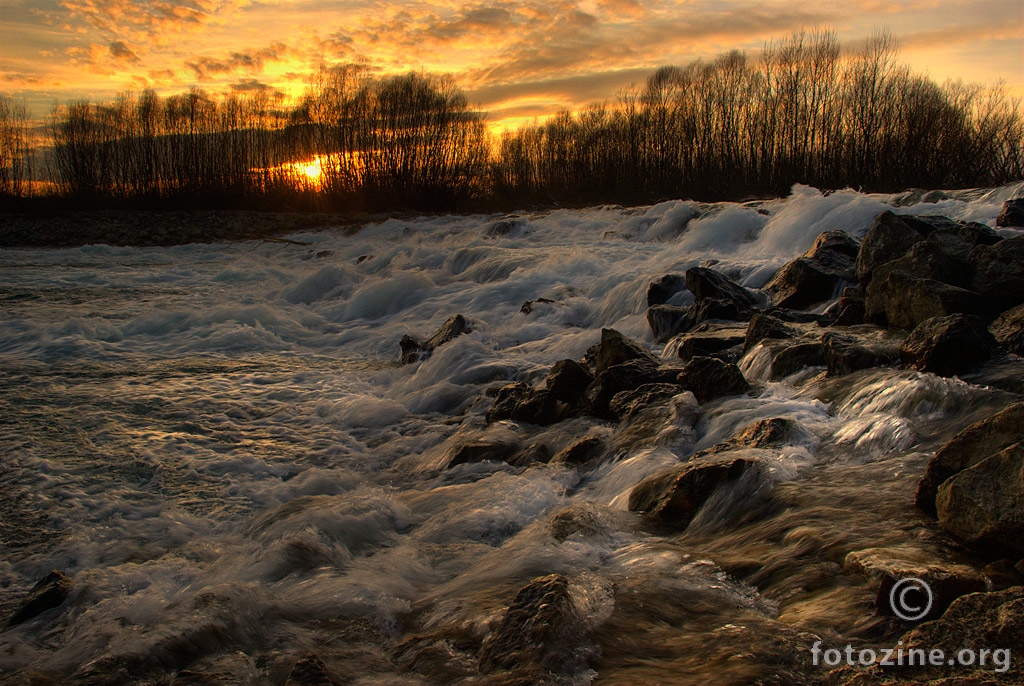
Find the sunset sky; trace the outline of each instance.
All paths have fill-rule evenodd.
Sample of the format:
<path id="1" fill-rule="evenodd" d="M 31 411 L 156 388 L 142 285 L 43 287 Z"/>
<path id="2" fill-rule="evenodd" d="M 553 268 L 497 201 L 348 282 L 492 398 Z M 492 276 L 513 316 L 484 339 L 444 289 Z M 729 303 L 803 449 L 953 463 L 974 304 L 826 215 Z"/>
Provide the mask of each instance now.
<path id="1" fill-rule="evenodd" d="M 490 111 L 490 121 L 511 125 L 567 107 L 613 98 L 618 90 L 632 83 L 641 84 L 654 67 L 712 57 L 735 47 L 755 57 L 767 40 L 782 38 L 801 28 L 832 27 L 847 48 L 879 29 L 888 29 L 900 40 L 904 62 L 939 81 L 954 78 L 989 84 L 1003 79 L 1011 90 L 1024 96 L 1024 4 L 1019 0 L 912 0 L 857 0 L 805 2 L 738 0 L 568 0 L 513 2 L 483 2 L 288 0 L 281 2 L 249 0 L 0 0 L 0 89 L 24 101 L 35 116 L 45 116 L 53 103 L 78 98 L 107 99 L 120 91 L 152 87 L 167 95 L 196 85 L 211 91 L 269 89 L 295 95 L 318 64 L 362 59 L 383 73 L 422 70 L 453 74 L 475 103 Z"/>

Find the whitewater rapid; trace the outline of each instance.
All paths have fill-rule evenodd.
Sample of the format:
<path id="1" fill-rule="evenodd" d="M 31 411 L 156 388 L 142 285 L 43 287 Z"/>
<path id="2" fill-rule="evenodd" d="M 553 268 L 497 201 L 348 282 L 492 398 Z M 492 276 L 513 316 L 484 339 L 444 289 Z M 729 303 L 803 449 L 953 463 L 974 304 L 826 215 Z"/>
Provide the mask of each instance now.
<path id="1" fill-rule="evenodd" d="M 73 680 L 115 664 L 148 664 L 166 679 L 183 670 L 234 675 L 240 683 L 282 683 L 298 656 L 311 652 L 355 683 L 437 683 L 437 676 L 403 666 L 393 649 L 411 634 L 453 625 L 478 638 L 494 625 L 524 582 L 554 571 L 568 576 L 594 643 L 573 673 L 576 684 L 680 677 L 680 683 L 730 673 L 738 684 L 758 673 L 729 662 L 756 638 L 768 645 L 780 631 L 853 631 L 859 617 L 852 591 L 827 605 L 794 598 L 787 583 L 740 581 L 737 570 L 774 563 L 790 581 L 820 572 L 830 545 L 847 549 L 899 542 L 909 528 L 889 520 L 912 515 L 912 488 L 940 440 L 997 404 L 996 392 L 960 381 L 896 369 L 869 370 L 846 384 L 811 374 L 769 383 L 755 350 L 740 366 L 760 392 L 703 406 L 694 428 L 658 445 L 624 442 L 618 458 L 586 474 L 563 464 L 523 469 L 490 461 L 439 469 L 452 445 L 482 437 L 525 444 L 543 440 L 556 451 L 587 435 L 616 439 L 612 424 L 580 417 L 525 435 L 511 423 L 484 424 L 494 389 L 510 381 L 539 382 L 558 359 L 579 357 L 611 327 L 659 352 L 645 317 L 648 283 L 707 263 L 752 289 L 764 285 L 778 267 L 807 249 L 823 230 L 841 229 L 861 239 L 879 212 L 940 215 L 992 225 L 1004 200 L 1022 195 L 1023 184 L 987 191 L 949 192 L 940 202 L 796 186 L 788 198 L 739 204 L 673 201 L 642 208 L 603 207 L 497 216 L 441 216 L 292 234 L 285 240 L 183 245 L 169 248 L 8 249 L 0 251 L 0 546 L 0 615 L 8 616 L 31 585 L 56 568 L 76 581 L 71 596 L 60 610 L 0 634 L 0 671 L 18 679 L 32 673 Z M 796 420 L 805 438 L 771 456 L 771 474 L 786 511 L 736 533 L 723 524 L 733 503 L 712 504 L 684 535 L 657 536 L 626 510 L 630 488 L 648 475 L 725 439 L 750 422 L 773 416 Z M 474 327 L 421 363 L 398 365 L 398 340 L 406 333 L 423 340 L 453 314 L 463 314 Z M 551 527 L 568 512 L 593 526 L 560 539 Z M 769 652 L 754 661 L 771 669 L 790 658 Z"/>

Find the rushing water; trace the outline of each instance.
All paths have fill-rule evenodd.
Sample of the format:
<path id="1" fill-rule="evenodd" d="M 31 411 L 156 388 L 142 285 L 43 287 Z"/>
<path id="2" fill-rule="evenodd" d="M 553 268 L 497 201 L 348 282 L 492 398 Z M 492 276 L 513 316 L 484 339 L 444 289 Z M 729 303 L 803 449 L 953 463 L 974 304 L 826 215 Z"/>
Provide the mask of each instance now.
<path id="1" fill-rule="evenodd" d="M 931 453 L 953 432 L 1006 401 L 999 391 L 897 369 L 869 370 L 833 381 L 815 372 L 761 385 L 758 393 L 706 404 L 693 430 L 651 427 L 672 434 L 666 441 L 619 440 L 617 458 L 588 473 L 563 464 L 517 468 L 494 461 L 437 469 L 453 444 L 483 436 L 523 444 L 542 439 L 554 452 L 588 434 L 616 438 L 613 424 L 576 418 L 543 430 L 482 420 L 494 388 L 513 379 L 536 383 L 559 358 L 579 358 L 608 326 L 655 348 L 644 315 L 647 283 L 709 260 L 751 288 L 763 285 L 779 265 L 808 248 L 821 231 L 839 228 L 860 237 L 892 198 L 796 187 L 788 199 L 747 205 L 671 202 L 637 210 L 612 207 L 524 215 L 504 223 L 484 216 L 391 220 L 348 236 L 340 230 L 291 235 L 288 242 L 248 242 L 174 247 L 0 251 L 0 614 L 7 616 L 34 582 L 58 568 L 75 578 L 71 596 L 61 608 L 0 634 L 0 673 L 14 683 L 72 681 L 114 684 L 125 669 L 158 684 L 206 675 L 204 683 L 283 683 L 298 657 L 313 651 L 335 675 L 362 684 L 448 684 L 475 672 L 475 655 L 452 640 L 442 658 L 409 662 L 400 648 L 411 636 L 460 635 L 479 642 L 526 582 L 540 574 L 565 573 L 582 620 L 575 660 L 564 666 L 566 683 L 798 683 L 814 676 L 805 648 L 814 636 L 845 642 L 877 640 L 884 632 L 870 605 L 875 588 L 842 566 L 847 552 L 883 545 L 944 559 L 952 555 L 943 536 L 913 509 L 913 491 Z M 793 418 L 805 433 L 802 441 L 761 456 L 771 464 L 770 506 L 754 519 L 737 516 L 750 492 L 711 503 L 685 533 L 653 531 L 627 510 L 628 492 L 641 478 L 726 438 L 754 420 L 771 417 Z M 1002 201 L 1022 190 L 1014 186 L 896 210 L 993 223 Z M 463 313 L 475 328 L 420 363 L 400 367 L 397 341 L 406 332 L 423 339 L 454 313 Z M 756 349 L 742 363 L 751 381 L 759 378 Z M 522 303 L 544 297 L 553 301 L 521 313 Z"/>

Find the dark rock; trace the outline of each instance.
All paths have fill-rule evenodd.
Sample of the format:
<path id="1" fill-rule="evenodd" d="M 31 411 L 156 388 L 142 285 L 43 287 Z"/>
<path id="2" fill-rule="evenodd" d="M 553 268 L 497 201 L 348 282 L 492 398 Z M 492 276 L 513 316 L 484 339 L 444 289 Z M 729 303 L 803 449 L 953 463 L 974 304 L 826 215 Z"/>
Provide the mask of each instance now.
<path id="1" fill-rule="evenodd" d="M 307 653 L 298 660 L 288 676 L 285 686 L 335 686 L 338 682 L 334 680 L 321 658 L 314 653 Z"/>
<path id="2" fill-rule="evenodd" d="M 545 390 L 533 388 L 521 382 L 516 382 L 503 387 L 498 391 L 492 406 L 486 413 L 485 418 L 488 423 L 507 419 L 546 426 L 557 422 L 564 418 L 560 412 L 557 400 Z"/>
<path id="3" fill-rule="evenodd" d="M 784 265 L 763 288 L 774 306 L 800 309 L 834 298 L 838 287 L 844 283 L 854 281 L 854 265 L 859 247 L 856 239 L 841 231 L 829 231 L 820 235 L 811 248 L 801 256 Z"/>
<path id="4" fill-rule="evenodd" d="M 837 304 L 837 315 L 832 324 L 836 326 L 851 326 L 864 323 L 866 311 L 865 295 L 864 290 L 859 287 L 848 287 L 843 289 Z"/>
<path id="5" fill-rule="evenodd" d="M 529 300 L 524 302 L 521 307 L 520 312 L 524 314 L 528 314 L 532 313 L 536 306 L 542 304 L 552 304 L 556 302 L 554 300 L 542 297 L 540 297 L 533 300 Z"/>
<path id="6" fill-rule="evenodd" d="M 989 580 L 970 566 L 950 563 L 936 563 L 933 556 L 914 549 L 886 548 L 871 548 L 848 553 L 843 566 L 849 571 L 860 574 L 879 583 L 875 605 L 880 614 L 894 616 L 891 594 L 895 585 L 903 579 L 918 579 L 925 582 L 932 592 L 931 608 L 921 621 L 936 619 L 958 598 L 964 595 L 989 590 Z M 920 603 L 908 596 L 904 607 L 924 607 L 927 602 L 926 598 Z"/>
<path id="7" fill-rule="evenodd" d="M 986 225 L 974 222 L 961 223 L 957 221 L 954 225 L 937 230 L 928 236 L 928 241 L 938 245 L 945 254 L 966 261 L 971 250 L 978 245 L 993 245 L 1004 239 L 995 231 Z"/>
<path id="8" fill-rule="evenodd" d="M 551 458 L 550 450 L 546 444 L 539 442 L 531 444 L 507 461 L 511 465 L 515 467 L 527 467 L 535 463 L 548 463 Z"/>
<path id="9" fill-rule="evenodd" d="M 737 365 L 711 357 L 695 357 L 687 363 L 677 377 L 677 382 L 685 389 L 691 391 L 699 402 L 703 403 L 722 396 L 743 394 L 750 390 L 750 385 L 743 376 Z"/>
<path id="10" fill-rule="evenodd" d="M 936 497 L 936 510 L 940 526 L 959 540 L 990 552 L 997 551 L 1020 555 L 1024 554 L 1024 440 L 1008 447 L 999 453 L 986 458 L 952 476 L 940 485 Z"/>
<path id="11" fill-rule="evenodd" d="M 969 281 L 970 267 L 967 263 L 947 255 L 936 244 L 926 241 L 915 244 L 904 257 L 875 267 L 872 280 L 866 288 L 865 311 L 865 320 L 883 325 L 887 322 L 888 303 L 900 294 L 893 291 L 894 283 L 888 279 L 889 275 L 898 272 L 914 277 L 932 280 L 959 287 L 965 287 Z"/>
<path id="12" fill-rule="evenodd" d="M 894 355 L 889 355 L 882 351 L 864 346 L 855 337 L 832 332 L 828 332 L 822 335 L 821 341 L 824 353 L 824 359 L 830 376 L 839 376 L 851 373 L 858 370 L 895 363 L 898 358 Z"/>
<path id="13" fill-rule="evenodd" d="M 554 456 L 550 461 L 553 464 L 567 464 L 582 465 L 600 456 L 603 452 L 605 448 L 605 444 L 603 440 L 597 437 L 589 437 L 581 440 L 564 449 Z"/>
<path id="14" fill-rule="evenodd" d="M 795 439 L 804 435 L 797 423 L 792 420 L 784 418 L 770 418 L 756 421 L 746 426 L 729 441 L 735 445 L 752 448 L 763 448 L 776 447 L 790 444 Z"/>
<path id="15" fill-rule="evenodd" d="M 437 348 L 466 333 L 471 333 L 472 329 L 466 319 L 461 314 L 457 314 L 446 321 L 425 343 L 421 344 L 413 338 L 407 335 L 403 336 L 400 341 L 401 353 L 401 361 L 404 365 L 421 359 L 425 359 Z"/>
<path id="16" fill-rule="evenodd" d="M 659 305 L 648 309 L 647 317 L 656 341 L 663 344 L 674 336 L 692 330 L 706 322 L 717 321 L 746 321 L 753 312 L 748 309 L 739 309 L 734 302 L 709 298 L 705 298 L 697 301 L 687 309 L 665 305 Z"/>
<path id="17" fill-rule="evenodd" d="M 610 532 L 607 526 L 600 520 L 590 504 L 586 503 L 576 503 L 552 515 L 547 522 L 552 537 L 557 541 L 561 542 L 571 537 L 588 538 L 605 535 Z"/>
<path id="18" fill-rule="evenodd" d="M 887 276 L 885 288 L 889 291 L 885 303 L 885 314 L 888 325 L 909 330 L 928 319 L 959 313 L 981 314 L 991 312 L 991 301 L 980 294 L 930 279 L 919 278 L 900 272 L 893 272 Z"/>
<path id="19" fill-rule="evenodd" d="M 445 459 L 445 468 L 450 468 L 460 464 L 490 461 L 508 461 L 517 453 L 518 447 L 513 444 L 499 442 L 495 443 L 481 442 L 475 442 L 453 446 L 447 453 Z"/>
<path id="20" fill-rule="evenodd" d="M 646 317 L 656 342 L 663 343 L 667 341 L 672 337 L 688 329 L 687 317 L 691 308 L 666 305 L 654 305 L 647 310 Z"/>
<path id="21" fill-rule="evenodd" d="M 973 370 L 990 357 L 996 346 L 996 342 L 981 319 L 972 315 L 955 314 L 948 316 L 931 318 L 917 325 L 900 347 L 900 359 L 904 365 L 923 372 L 929 372 L 944 376 L 952 376 Z"/>
<path id="22" fill-rule="evenodd" d="M 664 304 L 674 295 L 687 289 L 686 276 L 675 274 L 664 275 L 659 281 L 649 283 L 646 295 L 647 303 L 648 307 Z"/>
<path id="23" fill-rule="evenodd" d="M 673 351 L 675 357 L 685 361 L 697 356 L 717 356 L 724 351 L 741 347 L 745 341 L 746 327 L 739 328 L 735 326 L 727 327 L 712 327 L 678 335 L 667 343 L 665 356 L 669 350 Z"/>
<path id="24" fill-rule="evenodd" d="M 1006 311 L 990 325 L 989 329 L 1000 347 L 1005 351 L 1020 356 L 1024 356 L 1024 304 Z"/>
<path id="25" fill-rule="evenodd" d="M 764 313 L 758 313 L 753 316 L 748 325 L 744 342 L 744 353 L 749 350 L 765 339 L 789 339 L 799 337 L 799 332 L 778 318 Z"/>
<path id="26" fill-rule="evenodd" d="M 863 240 L 855 264 L 856 279 L 864 289 L 873 279 L 873 270 L 883 264 L 903 257 L 913 245 L 926 239 L 918 230 L 890 211 L 885 211 L 876 217 Z"/>
<path id="27" fill-rule="evenodd" d="M 536 667 L 558 672 L 567 658 L 566 652 L 579 641 L 572 633 L 580 631 L 569 591 L 568 581 L 563 575 L 553 574 L 535 579 L 520 590 L 498 627 L 484 642 L 480 656 L 480 670 L 486 673 L 501 669 L 509 670 Z"/>
<path id="28" fill-rule="evenodd" d="M 617 393 L 612 399 L 609 405 L 610 412 L 618 419 L 625 419 L 632 416 L 645 407 L 664 399 L 674 397 L 685 390 L 676 383 L 653 383 L 641 385 L 637 388 Z"/>
<path id="29" fill-rule="evenodd" d="M 942 447 L 929 462 L 924 476 L 919 484 L 915 498 L 916 506 L 930 515 L 936 516 L 935 497 L 940 485 L 956 474 L 1024 439 L 1024 403 L 1017 403 L 1006 408 L 992 416 L 968 426 Z"/>
<path id="30" fill-rule="evenodd" d="M 757 299 L 743 287 L 719 272 L 705 267 L 695 267 L 687 270 L 685 276 L 686 286 L 694 294 L 696 301 L 711 299 L 734 304 L 737 310 L 749 309 L 755 305 Z"/>
<path id="31" fill-rule="evenodd" d="M 585 399 L 591 411 L 595 416 L 606 417 L 610 416 L 610 404 L 615 395 L 622 392 L 637 389 L 646 384 L 676 383 L 676 379 L 679 373 L 679 368 L 661 367 L 646 360 L 631 360 L 622 364 L 612 366 L 600 373 L 585 393 Z"/>
<path id="32" fill-rule="evenodd" d="M 633 360 L 650 362 L 656 365 L 658 361 L 654 355 L 640 344 L 613 329 L 602 329 L 600 342 L 588 350 L 583 363 L 592 368 L 596 375 L 611 367 Z"/>
<path id="33" fill-rule="evenodd" d="M 774 353 L 770 369 L 770 380 L 778 380 L 812 367 L 825 366 L 826 362 L 823 345 L 819 340 L 811 342 L 800 342 L 790 345 L 784 345 Z"/>
<path id="34" fill-rule="evenodd" d="M 690 524 L 700 509 L 718 489 L 737 481 L 748 472 L 759 469 L 757 461 L 745 458 L 735 458 L 692 462 L 668 468 L 645 479 L 630 491 L 629 511 L 644 512 L 649 519 L 658 523 L 684 529 Z"/>
<path id="35" fill-rule="evenodd" d="M 1010 200 L 1004 202 L 1000 213 L 996 219 L 996 225 L 1000 227 L 1024 227 L 1024 197 Z"/>
<path id="36" fill-rule="evenodd" d="M 22 600 L 18 607 L 8 621 L 6 626 L 11 627 L 25 622 L 48 610 L 58 607 L 64 602 L 72 590 L 73 584 L 72 578 L 58 570 L 54 570 L 38 582 L 34 586 Z"/>
<path id="37" fill-rule="evenodd" d="M 526 226 L 527 222 L 521 218 L 512 217 L 498 220 L 490 224 L 485 231 L 484 235 L 489 238 L 504 237 Z"/>
<path id="38" fill-rule="evenodd" d="M 968 257 L 973 269 L 973 274 L 970 284 L 971 289 L 999 303 L 998 312 L 1024 303 L 1024 234 L 1001 241 L 992 246 L 981 245 L 973 249 Z"/>
<path id="39" fill-rule="evenodd" d="M 545 385 L 551 396 L 558 400 L 569 403 L 579 403 L 586 389 L 594 380 L 594 375 L 582 364 L 570 359 L 557 361 L 546 377 Z"/>

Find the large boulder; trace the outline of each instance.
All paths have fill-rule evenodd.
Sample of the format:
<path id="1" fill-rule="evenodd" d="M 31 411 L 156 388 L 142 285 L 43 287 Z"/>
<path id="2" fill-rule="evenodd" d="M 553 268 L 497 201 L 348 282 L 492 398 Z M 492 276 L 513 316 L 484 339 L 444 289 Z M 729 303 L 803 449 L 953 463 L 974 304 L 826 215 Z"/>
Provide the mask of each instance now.
<path id="1" fill-rule="evenodd" d="M 944 376 L 953 376 L 974 370 L 992 355 L 997 343 L 981 319 L 973 315 L 955 314 L 947 316 L 928 319 L 918 324 L 904 341 L 900 349 L 900 359 L 905 366 L 924 372 L 929 372 Z"/>
<path id="2" fill-rule="evenodd" d="M 582 465 L 601 456 L 605 450 L 606 444 L 600 437 L 592 436 L 580 440 L 565 448 L 551 458 L 550 464 L 558 464 Z"/>
<path id="3" fill-rule="evenodd" d="M 693 357 L 678 374 L 676 381 L 686 390 L 691 391 L 699 402 L 703 403 L 722 396 L 743 394 L 750 390 L 750 386 L 737 365 L 712 357 Z"/>
<path id="4" fill-rule="evenodd" d="M 1005 201 L 999 214 L 996 219 L 996 225 L 1000 227 L 1024 227 L 1024 198 L 1018 198 Z"/>
<path id="5" fill-rule="evenodd" d="M 584 359 L 584 363 L 598 374 L 610 367 L 634 360 L 646 361 L 657 365 L 657 358 L 639 343 L 625 336 L 615 329 L 602 329 L 600 341 L 588 350 Z"/>
<path id="6" fill-rule="evenodd" d="M 652 332 L 655 342 L 664 343 L 676 335 L 689 329 L 689 320 L 690 308 L 663 304 L 649 307 L 646 314 L 647 320 Z"/>
<path id="7" fill-rule="evenodd" d="M 834 298 L 840 286 L 855 279 L 854 265 L 858 254 L 859 244 L 853 237 L 842 231 L 829 231 L 820 235 L 811 248 L 801 256 L 784 265 L 763 288 L 764 292 L 768 294 L 773 306 L 800 309 Z"/>
<path id="8" fill-rule="evenodd" d="M 889 274 L 884 285 L 888 292 L 885 303 L 885 316 L 889 326 L 910 330 L 925 320 L 960 313 L 984 314 L 991 312 L 991 301 L 978 293 L 944 283 L 936 280 L 916 277 L 899 271 Z M 869 289 L 875 286 L 873 281 Z"/>
<path id="9" fill-rule="evenodd" d="M 936 516 L 935 499 L 939 486 L 954 475 L 1003 450 L 1009 446 L 1024 440 L 1024 403 L 1017 403 L 1006 408 L 992 416 L 968 426 L 942 447 L 929 462 L 924 476 L 920 482 L 915 497 L 916 506 L 931 515 Z"/>
<path id="10" fill-rule="evenodd" d="M 1024 305 L 1020 305 L 1005 312 L 990 325 L 989 329 L 1000 347 L 1005 351 L 1020 356 L 1024 356 Z"/>
<path id="11" fill-rule="evenodd" d="M 32 589 L 27 593 L 6 623 L 8 628 L 25 622 L 48 610 L 58 607 L 66 600 L 72 589 L 73 583 L 71 577 L 58 570 L 54 570 L 34 585 Z"/>
<path id="12" fill-rule="evenodd" d="M 884 325 L 887 321 L 887 307 L 890 301 L 898 295 L 892 289 L 894 284 L 888 280 L 890 274 L 898 272 L 914 277 L 933 280 L 962 288 L 967 286 L 969 280 L 970 268 L 965 262 L 945 254 L 939 246 L 929 241 L 924 241 L 913 245 L 905 256 L 878 266 L 874 269 L 872 281 L 868 285 L 865 291 L 865 320 Z"/>
<path id="13" fill-rule="evenodd" d="M 621 420 L 630 418 L 635 415 L 641 410 L 651 405 L 683 393 L 685 391 L 676 383 L 652 383 L 642 385 L 637 388 L 620 392 L 614 395 L 609 405 L 612 415 Z"/>
<path id="14" fill-rule="evenodd" d="M 753 312 L 748 309 L 741 309 L 735 301 L 713 298 L 702 298 L 687 308 L 683 308 L 667 305 L 658 305 L 647 309 L 647 319 L 657 343 L 664 343 L 674 336 L 694 329 L 708 322 L 715 321 L 747 321 Z"/>
<path id="15" fill-rule="evenodd" d="M 758 313 L 753 316 L 748 324 L 744 340 L 744 353 L 749 350 L 765 339 L 790 339 L 798 337 L 800 333 L 794 328 L 775 316 L 764 313 Z"/>
<path id="16" fill-rule="evenodd" d="M 677 367 L 662 367 L 647 360 L 635 359 L 608 368 L 599 373 L 594 381 L 587 389 L 584 396 L 586 404 L 592 414 L 599 417 L 611 418 L 614 416 L 610 409 L 611 400 L 619 393 L 636 389 L 648 384 L 677 384 L 677 377 L 681 370 Z"/>
<path id="17" fill-rule="evenodd" d="M 740 457 L 729 457 L 727 452 L 723 458 L 693 462 L 671 467 L 653 475 L 642 481 L 631 491 L 628 506 L 630 511 L 645 513 L 648 519 L 657 523 L 683 529 L 689 525 L 702 507 L 717 490 L 741 479 L 745 474 L 759 469 L 759 464 L 756 460 Z"/>
<path id="18" fill-rule="evenodd" d="M 773 355 L 769 374 L 769 378 L 774 381 L 779 380 L 801 371 L 814 367 L 826 366 L 823 344 L 819 341 L 797 341 L 792 343 L 782 343 L 771 346 L 773 350 Z"/>
<path id="19" fill-rule="evenodd" d="M 861 243 L 860 249 L 855 262 L 855 272 L 857 281 L 865 288 L 872 281 L 874 268 L 904 256 L 914 244 L 926 240 L 926 234 L 922 234 L 918 229 L 890 211 L 884 211 L 876 217 Z"/>
<path id="20" fill-rule="evenodd" d="M 1001 241 L 993 245 L 981 245 L 973 249 L 968 257 L 973 269 L 973 274 L 970 284 L 970 288 L 999 304 L 998 312 L 1024 303 L 1024 234 Z"/>
<path id="21" fill-rule="evenodd" d="M 1008 447 L 999 453 L 986 458 L 952 476 L 939 486 L 936 498 L 936 509 L 939 523 L 942 528 L 963 542 L 991 552 L 1003 552 L 1019 556 L 1024 555 L 1024 440 Z"/>
<path id="22" fill-rule="evenodd" d="M 928 236 L 928 241 L 938 245 L 945 254 L 966 261 L 972 249 L 979 245 L 993 245 L 1004 239 L 996 231 L 986 225 L 975 222 L 957 222 L 951 226 L 936 230 Z"/>
<path id="23" fill-rule="evenodd" d="M 522 382 L 514 382 L 499 389 L 492 405 L 485 415 L 486 421 L 490 423 L 502 420 L 511 420 L 546 426 L 562 420 L 565 416 L 555 397 L 546 389 L 536 389 Z"/>
<path id="24" fill-rule="evenodd" d="M 578 404 L 581 400 L 586 389 L 594 380 L 594 376 L 586 366 L 572 359 L 564 359 L 555 363 L 546 377 L 545 386 L 550 395 L 557 400 L 572 404 Z"/>
<path id="25" fill-rule="evenodd" d="M 686 278 L 682 275 L 674 274 L 669 274 L 656 281 L 649 284 L 646 294 L 647 305 L 650 307 L 667 303 L 674 295 L 687 290 Z"/>
<path id="26" fill-rule="evenodd" d="M 676 357 L 685 361 L 697 356 L 714 356 L 723 357 L 726 351 L 734 349 L 737 353 L 744 343 L 747 326 L 738 325 L 720 325 L 704 324 L 695 331 L 678 335 L 669 341 L 663 354 L 666 357 Z"/>
<path id="27" fill-rule="evenodd" d="M 712 269 L 704 267 L 693 267 L 686 271 L 685 279 L 687 288 L 694 294 L 696 301 L 707 299 L 717 300 L 735 304 L 738 310 L 749 309 L 756 304 L 756 297 L 740 285 L 722 274 Z"/>
<path id="28" fill-rule="evenodd" d="M 899 358 L 891 350 L 878 346 L 869 347 L 861 343 L 859 339 L 851 335 L 846 335 L 834 332 L 826 332 L 821 338 L 824 360 L 830 376 L 839 376 L 851 373 L 858 370 L 891 364 Z"/>

